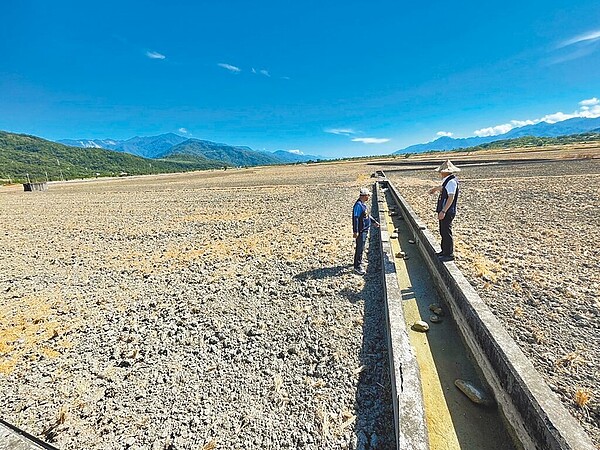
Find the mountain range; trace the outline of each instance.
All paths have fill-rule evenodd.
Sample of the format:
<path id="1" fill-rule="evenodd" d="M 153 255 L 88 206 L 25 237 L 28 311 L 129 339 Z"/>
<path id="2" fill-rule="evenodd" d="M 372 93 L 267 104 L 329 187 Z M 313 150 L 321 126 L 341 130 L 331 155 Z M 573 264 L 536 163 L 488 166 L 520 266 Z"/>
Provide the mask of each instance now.
<path id="1" fill-rule="evenodd" d="M 273 152 L 256 151 L 247 146 L 236 146 L 204 140 L 184 137 L 173 133 L 168 133 L 156 136 L 141 137 L 137 136 L 126 140 L 106 139 L 65 139 L 56 141 L 65 145 L 86 148 L 101 148 L 114 151 L 127 153 L 146 158 L 190 161 L 197 160 L 214 160 L 223 162 L 223 165 L 238 166 L 247 166 L 292 163 L 323 160 L 328 158 L 312 155 L 306 155 L 280 150 Z"/>
<path id="2" fill-rule="evenodd" d="M 596 131 L 600 126 L 600 118 L 580 118 L 579 117 L 551 124 L 546 122 L 540 122 L 536 124 L 515 128 L 504 134 L 484 137 L 453 138 L 445 136 L 428 143 L 412 145 L 408 147 L 395 151 L 394 154 L 418 153 L 430 151 L 441 151 L 472 147 L 491 142 L 502 140 L 513 139 L 526 136 L 545 137 L 553 137 L 585 133 L 591 131 Z"/>
<path id="3" fill-rule="evenodd" d="M 200 158 L 217 161 L 222 161 L 223 165 L 234 166 L 252 166 L 261 165 L 280 164 L 288 161 L 283 161 L 270 153 L 255 151 L 247 147 L 239 147 L 202 140 L 196 139 L 189 139 L 174 146 L 163 152 L 156 155 L 156 158 L 171 160 L 188 161 Z"/>
<path id="4" fill-rule="evenodd" d="M 33 136 L 0 131 L 0 182 L 21 182 L 30 179 L 34 181 L 58 180 L 104 176 L 153 174 L 232 167 L 296 163 L 327 159 L 281 150 L 273 153 L 256 151 L 244 146 L 234 146 L 196 139 L 191 139 L 170 133 L 157 136 L 137 137 L 122 141 L 113 139 L 97 140 L 64 140 L 60 142 L 54 142 Z"/>
<path id="5" fill-rule="evenodd" d="M 156 174 L 211 169 L 223 169 L 229 166 L 255 165 L 299 162 L 309 156 L 281 150 L 276 152 L 257 152 L 247 147 L 233 147 L 228 145 L 194 139 L 187 139 L 160 152 L 156 149 L 168 147 L 171 143 L 163 144 L 160 137 L 136 138 L 137 145 L 151 144 L 144 151 L 151 147 L 156 157 L 151 159 L 133 155 L 126 152 L 97 148 L 98 142 L 76 141 L 88 147 L 69 146 L 28 135 L 11 133 L 0 131 L 0 183 L 17 183 L 29 180 L 34 181 L 59 180 L 105 176 Z M 491 148 L 538 147 L 562 145 L 569 145 L 580 142 L 600 141 L 600 126 L 590 131 L 583 133 L 550 137 L 537 137 L 520 130 L 520 134 L 524 136 L 485 143 L 469 148 L 473 150 Z M 118 145 L 117 141 L 107 141 L 102 145 Z M 134 147 L 131 141 L 128 149 Z M 465 139 L 455 140 L 464 143 Z M 568 126 L 576 126 L 575 122 Z"/>
<path id="6" fill-rule="evenodd" d="M 13 182 L 59 180 L 105 176 L 156 174 L 222 168 L 225 164 L 221 161 L 196 159 L 192 161 L 181 161 L 166 159 L 148 159 L 126 153 L 98 148 L 78 148 L 42 139 L 34 136 L 4 132 L 0 131 L 0 182 Z"/>

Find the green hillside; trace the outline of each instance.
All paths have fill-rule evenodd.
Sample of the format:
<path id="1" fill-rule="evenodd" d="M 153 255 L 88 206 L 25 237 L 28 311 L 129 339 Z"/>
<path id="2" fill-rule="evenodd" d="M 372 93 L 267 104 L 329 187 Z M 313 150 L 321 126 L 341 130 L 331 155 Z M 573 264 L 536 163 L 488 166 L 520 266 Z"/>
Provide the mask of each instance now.
<path id="1" fill-rule="evenodd" d="M 0 131 L 0 182 L 11 180 L 16 183 L 26 181 L 28 173 L 32 182 L 39 181 L 54 180 L 84 178 L 99 176 L 114 176 L 124 173 L 132 175 L 168 173 L 224 167 L 224 162 L 206 159 L 182 160 L 151 160 L 124 153 L 95 148 L 87 148 L 71 147 L 41 139 L 33 136 L 9 133 Z"/>
<path id="2" fill-rule="evenodd" d="M 239 147 L 207 141 L 195 139 L 191 139 L 174 146 L 163 155 L 165 159 L 171 160 L 192 161 L 197 158 L 223 161 L 229 165 L 236 166 L 253 166 L 260 165 L 281 164 L 289 162 L 281 159 L 270 153 L 254 151 L 245 147 Z"/>
<path id="3" fill-rule="evenodd" d="M 452 151 L 473 151 L 487 149 L 500 149 L 530 147 L 538 147 L 562 145 L 600 141 L 600 130 L 594 130 L 594 131 L 586 133 L 554 137 L 544 137 L 526 136 L 517 138 L 494 141 L 476 146 L 458 149 Z"/>

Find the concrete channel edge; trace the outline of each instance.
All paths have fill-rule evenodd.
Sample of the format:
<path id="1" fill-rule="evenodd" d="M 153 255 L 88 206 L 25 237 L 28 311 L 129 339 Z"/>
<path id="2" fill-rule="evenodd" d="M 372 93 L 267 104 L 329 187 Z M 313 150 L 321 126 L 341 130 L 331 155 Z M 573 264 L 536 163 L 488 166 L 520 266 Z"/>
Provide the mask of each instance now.
<path id="1" fill-rule="evenodd" d="M 55 447 L 42 441 L 34 436 L 5 421 L 0 418 L 0 450 L 57 450 Z"/>
<path id="2" fill-rule="evenodd" d="M 429 445 L 419 369 L 415 354 L 410 342 L 402 307 L 402 297 L 396 273 L 396 269 L 388 230 L 382 211 L 377 207 L 378 221 L 381 225 L 380 232 L 380 244 L 381 270 L 383 282 L 387 337 L 395 428 L 396 449 L 429 450 Z M 378 205 L 377 184 L 374 185 L 373 203 Z"/>
<path id="3" fill-rule="evenodd" d="M 440 293 L 448 304 L 466 342 L 491 388 L 506 418 L 524 449 L 530 450 L 596 450 L 590 439 L 583 429 L 565 408 L 518 346 L 453 262 L 441 263 L 434 253 L 439 250 L 436 239 L 391 182 L 382 174 L 379 184 L 388 188 L 399 206 Z M 384 280 L 385 290 L 390 289 L 390 285 Z"/>

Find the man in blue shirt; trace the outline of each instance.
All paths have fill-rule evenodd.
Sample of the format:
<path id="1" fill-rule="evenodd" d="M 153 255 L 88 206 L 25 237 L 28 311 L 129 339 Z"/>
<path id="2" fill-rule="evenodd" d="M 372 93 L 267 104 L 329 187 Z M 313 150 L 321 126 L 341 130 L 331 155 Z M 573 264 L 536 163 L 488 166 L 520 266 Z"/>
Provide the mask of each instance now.
<path id="1" fill-rule="evenodd" d="M 369 214 L 369 209 L 366 203 L 369 199 L 370 192 L 367 188 L 362 188 L 358 199 L 355 203 L 353 209 L 353 236 L 356 241 L 354 260 L 354 272 L 359 275 L 364 275 L 365 271 L 362 265 L 362 258 L 371 222 L 373 222 L 375 227 L 379 227 L 379 223 Z"/>

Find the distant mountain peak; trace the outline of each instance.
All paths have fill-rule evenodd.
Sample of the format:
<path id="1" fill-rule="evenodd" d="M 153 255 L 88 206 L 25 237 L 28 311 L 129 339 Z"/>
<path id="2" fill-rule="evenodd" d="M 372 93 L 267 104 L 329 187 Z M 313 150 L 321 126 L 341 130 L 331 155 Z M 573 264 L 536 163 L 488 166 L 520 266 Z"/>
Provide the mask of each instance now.
<path id="1" fill-rule="evenodd" d="M 503 134 L 491 136 L 479 137 L 455 138 L 444 136 L 424 144 L 416 144 L 394 152 L 394 154 L 419 153 L 430 151 L 445 151 L 471 147 L 496 141 L 522 137 L 526 136 L 543 137 L 556 137 L 583 133 L 592 131 L 600 126 L 600 117 L 596 118 L 588 118 L 577 117 L 554 123 L 542 122 L 513 129 Z"/>
<path id="2" fill-rule="evenodd" d="M 224 165 L 245 166 L 294 163 L 329 159 L 324 157 L 303 154 L 300 150 L 279 150 L 275 152 L 257 151 L 247 146 L 232 145 L 186 136 L 182 136 L 175 133 L 165 133 L 160 135 L 150 136 L 136 136 L 126 140 L 106 139 L 77 139 L 61 140 L 57 142 L 70 146 L 102 148 L 152 159 L 177 159 L 189 161 L 196 159 L 221 161 Z"/>

